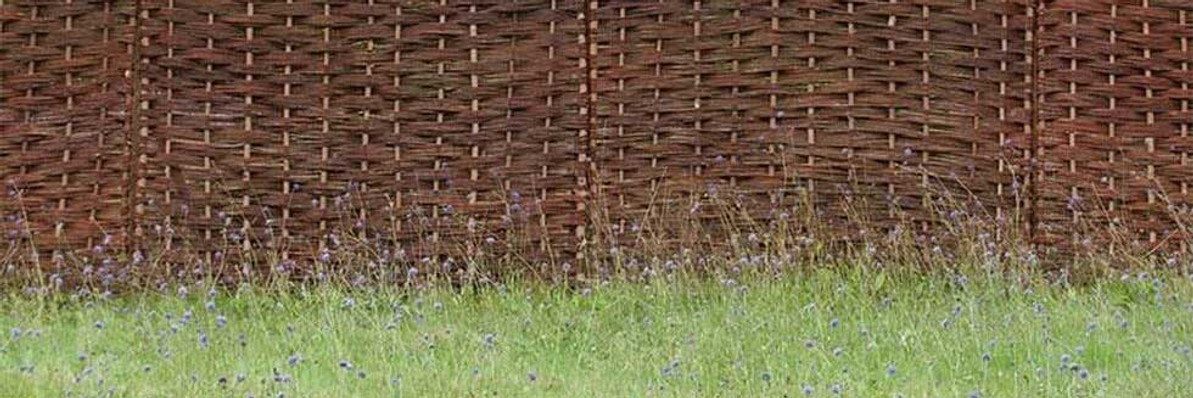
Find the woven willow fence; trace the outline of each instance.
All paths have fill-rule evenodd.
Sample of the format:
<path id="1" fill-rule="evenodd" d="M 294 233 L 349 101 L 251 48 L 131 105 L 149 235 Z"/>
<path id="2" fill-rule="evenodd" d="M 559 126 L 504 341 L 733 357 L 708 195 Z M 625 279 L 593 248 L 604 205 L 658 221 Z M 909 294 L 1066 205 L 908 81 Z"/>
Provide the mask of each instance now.
<path id="1" fill-rule="evenodd" d="M 799 197 L 810 199 L 827 223 L 840 216 L 832 204 L 849 200 L 874 223 L 929 217 L 931 198 L 939 190 L 962 192 L 996 217 L 1024 208 L 1026 228 L 1049 245 L 1065 243 L 1074 222 L 1120 223 L 1152 245 L 1184 239 L 1170 214 L 1189 203 L 1191 137 L 1193 3 L 1180 0 L 784 0 L 680 1 L 478 0 L 474 1 L 0 0 L 0 172 L 8 192 L 0 202 L 7 230 L 27 233 L 39 249 L 183 245 L 202 250 L 230 241 L 246 248 L 263 243 L 309 253 L 338 228 L 380 231 L 419 250 L 435 250 L 518 225 L 535 251 L 571 253 L 592 234 L 593 213 L 625 229 L 650 209 L 724 189 L 762 219 Z"/>

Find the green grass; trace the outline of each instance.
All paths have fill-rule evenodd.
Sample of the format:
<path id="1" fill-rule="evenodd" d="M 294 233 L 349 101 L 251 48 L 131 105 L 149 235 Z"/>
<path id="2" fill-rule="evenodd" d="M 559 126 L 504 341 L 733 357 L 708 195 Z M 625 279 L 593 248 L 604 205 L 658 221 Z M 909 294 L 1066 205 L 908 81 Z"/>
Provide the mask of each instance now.
<path id="1" fill-rule="evenodd" d="M 94 396 L 113 392 L 115 396 L 307 396 L 311 397 L 537 395 L 570 396 L 803 396 L 808 385 L 816 396 L 832 396 L 835 385 L 843 396 L 967 397 L 1088 396 L 1124 397 L 1178 396 L 1193 388 L 1193 288 L 1186 279 L 1113 281 L 1080 288 L 1022 285 L 976 278 L 963 288 L 942 277 L 889 277 L 845 271 L 824 271 L 773 278 L 743 278 L 741 283 L 724 284 L 710 278 L 660 278 L 650 283 L 614 283 L 585 290 L 516 283 L 504 288 L 364 291 L 325 287 L 283 293 L 246 290 L 215 296 L 213 310 L 205 309 L 207 297 L 145 294 L 110 299 L 22 298 L 13 293 L 0 306 L 0 394 L 8 396 Z M 226 327 L 217 326 L 218 315 L 226 316 Z M 200 344 L 200 333 L 206 333 L 208 346 Z"/>

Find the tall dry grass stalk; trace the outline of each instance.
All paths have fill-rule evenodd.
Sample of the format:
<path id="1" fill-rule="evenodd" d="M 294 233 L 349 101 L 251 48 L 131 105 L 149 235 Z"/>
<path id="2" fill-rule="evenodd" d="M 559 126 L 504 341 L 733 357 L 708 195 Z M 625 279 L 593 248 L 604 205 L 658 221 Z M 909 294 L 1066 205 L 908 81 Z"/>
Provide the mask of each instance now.
<path id="1" fill-rule="evenodd" d="M 252 229 L 222 214 L 215 240 L 199 246 L 169 223 L 186 224 L 186 215 L 147 229 L 146 246 L 123 252 L 108 236 L 90 250 L 81 252 L 54 251 L 46 261 L 44 249 L 35 246 L 23 211 L 6 216 L 6 244 L 0 252 L 4 285 L 34 293 L 68 292 L 90 294 L 124 290 L 169 290 L 176 286 L 233 286 L 245 283 L 279 288 L 326 283 L 354 286 L 420 286 L 428 284 L 484 284 L 512 277 L 582 285 L 618 280 L 643 281 L 675 275 L 707 275 L 733 284 L 742 274 L 779 276 L 827 266 L 867 273 L 900 274 L 947 273 L 961 280 L 978 275 L 1013 278 L 1049 277 L 1060 282 L 1078 282 L 1131 270 L 1171 269 L 1189 271 L 1182 253 L 1189 243 L 1170 237 L 1163 246 L 1142 242 L 1123 222 L 1094 222 L 1116 218 L 1094 200 L 1082 204 L 1081 211 L 1102 216 L 1077 218 L 1066 243 L 1037 246 L 1027 235 L 1026 200 L 1014 190 L 996 213 L 990 200 L 977 199 L 959 180 L 936 176 L 914 215 L 890 199 L 864 194 L 866 187 L 850 186 L 836 203 L 826 202 L 799 188 L 777 195 L 740 191 L 728 186 L 711 185 L 698 189 L 651 192 L 656 199 L 643 209 L 618 209 L 599 192 L 589 198 L 588 223 L 572 251 L 559 250 L 539 232 L 533 217 L 518 213 L 517 193 L 504 194 L 507 213 L 497 225 L 480 223 L 466 214 L 449 212 L 433 219 L 415 209 L 400 213 L 391 207 L 381 223 L 362 223 L 364 204 L 348 191 L 335 201 L 338 218 L 323 235 L 295 246 L 269 214 L 262 214 L 264 228 Z M 1171 210 L 1169 216 L 1180 237 L 1186 236 L 1188 213 Z M 20 189 L 14 197 L 20 210 Z"/>

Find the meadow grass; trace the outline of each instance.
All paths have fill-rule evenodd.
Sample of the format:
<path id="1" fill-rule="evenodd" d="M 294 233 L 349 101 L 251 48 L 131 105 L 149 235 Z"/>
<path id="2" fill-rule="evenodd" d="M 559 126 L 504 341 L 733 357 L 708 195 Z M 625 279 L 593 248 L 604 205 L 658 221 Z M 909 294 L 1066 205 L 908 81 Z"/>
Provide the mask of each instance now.
<path id="1" fill-rule="evenodd" d="M 841 396 L 974 397 L 1077 396 L 1180 396 L 1193 389 L 1193 286 L 1187 278 L 1132 275 L 1077 287 L 996 277 L 957 278 L 923 274 L 898 276 L 860 270 L 829 269 L 720 279 L 663 274 L 646 282 L 612 282 L 579 288 L 525 281 L 466 288 L 428 287 L 349 289 L 340 284 L 282 289 L 243 287 L 239 291 L 144 294 L 106 298 L 94 296 L 25 296 L 13 291 L 0 306 L 0 394 L 7 396 L 340 396 Z"/>

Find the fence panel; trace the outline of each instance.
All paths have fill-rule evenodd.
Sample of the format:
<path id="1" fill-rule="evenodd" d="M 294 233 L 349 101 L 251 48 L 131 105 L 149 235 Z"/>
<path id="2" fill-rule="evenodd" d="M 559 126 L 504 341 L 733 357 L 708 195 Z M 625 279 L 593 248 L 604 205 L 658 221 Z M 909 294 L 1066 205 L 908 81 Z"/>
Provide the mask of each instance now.
<path id="1" fill-rule="evenodd" d="M 4 232 L 9 243 L 30 244 L 36 253 L 57 249 L 83 249 L 105 254 L 123 249 L 127 208 L 125 198 L 129 171 L 125 140 L 128 132 L 131 55 L 134 30 L 130 22 L 135 2 L 125 0 L 60 2 L 0 0 L 0 177 L 5 191 L 0 203 Z"/>
<path id="2" fill-rule="evenodd" d="M 582 1 L 372 1 L 368 2 L 147 0 L 146 34 L 151 44 L 146 52 L 148 120 L 152 128 L 142 224 L 150 242 L 154 230 L 174 231 L 165 242 L 195 244 L 212 259 L 226 250 L 267 247 L 304 256 L 334 254 L 345 240 L 363 237 L 387 244 L 377 250 L 419 256 L 485 248 L 505 241 L 512 229 L 522 232 L 519 245 L 538 253 L 574 252 L 576 230 L 583 222 L 578 202 L 580 130 L 586 127 L 580 90 L 584 79 Z"/>
<path id="3" fill-rule="evenodd" d="M 1089 249 L 1102 244 L 1120 245 L 1143 243 L 1149 249 L 1184 249 L 1188 234 L 1183 231 L 1190 201 L 1189 129 L 1193 119 L 1190 108 L 1193 54 L 1188 47 L 1193 36 L 1193 4 L 1182 1 L 1133 0 L 1129 1 L 1042 1 L 1040 75 L 1043 88 L 1040 101 L 1042 130 L 1039 159 L 1041 166 L 1039 201 L 1040 236 L 1044 244 L 1068 251 Z"/>
<path id="4" fill-rule="evenodd" d="M 746 193 L 736 200 L 762 220 L 781 216 L 806 193 L 824 223 L 838 223 L 854 214 L 879 227 L 897 221 L 926 221 L 939 218 L 934 209 L 949 191 L 961 205 L 997 218 L 1008 216 L 1025 203 L 1025 170 L 1031 142 L 1030 73 L 1032 10 L 1028 1 L 758 1 L 601 1 L 596 14 L 598 147 L 595 153 L 610 223 L 616 231 L 632 230 L 647 212 L 666 212 L 668 205 L 680 213 L 722 190 Z"/>
<path id="5" fill-rule="evenodd" d="M 756 223 L 773 220 L 810 202 L 823 224 L 840 225 L 856 214 L 874 228 L 840 229 L 835 238 L 856 239 L 860 232 L 909 221 L 926 227 L 955 207 L 1034 225 L 1041 243 L 1067 251 L 1100 242 L 1141 242 L 1150 249 L 1185 249 L 1189 170 L 1191 4 L 1170 0 L 733 0 L 699 1 L 472 0 L 466 1 L 161 0 L 51 1 L 0 0 L 0 172 L 6 191 L 0 206 L 8 239 L 44 250 L 143 247 L 202 253 L 210 260 L 268 251 L 307 258 L 336 254 L 346 241 L 364 238 L 392 257 L 521 250 L 556 261 L 571 258 L 586 236 L 617 236 L 652 218 L 674 233 L 693 225 L 668 221 L 686 215 L 712 228 L 724 220 L 706 206 L 727 201 Z"/>

